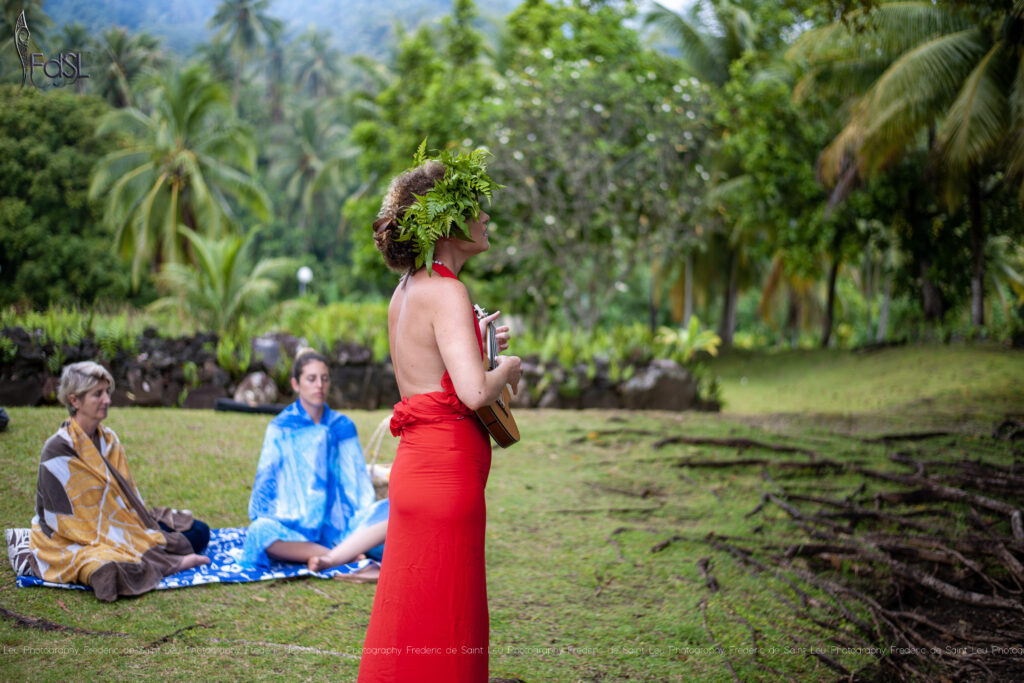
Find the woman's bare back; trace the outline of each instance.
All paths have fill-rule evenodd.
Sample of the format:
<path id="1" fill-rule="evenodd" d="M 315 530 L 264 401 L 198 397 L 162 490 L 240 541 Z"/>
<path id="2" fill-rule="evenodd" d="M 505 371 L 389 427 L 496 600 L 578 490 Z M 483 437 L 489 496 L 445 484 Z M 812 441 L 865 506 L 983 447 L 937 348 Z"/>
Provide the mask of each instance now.
<path id="1" fill-rule="evenodd" d="M 429 276 L 424 268 L 411 275 L 403 277 L 394 293 L 389 306 L 389 338 L 392 362 L 401 396 L 409 396 L 441 390 L 441 379 L 446 369 L 438 344 L 437 320 L 443 316 L 461 315 L 465 317 L 464 326 L 472 332 L 468 295 L 463 285 L 455 279 L 441 277 L 437 272 Z M 463 304 L 457 309 L 451 305 L 454 299 Z"/>

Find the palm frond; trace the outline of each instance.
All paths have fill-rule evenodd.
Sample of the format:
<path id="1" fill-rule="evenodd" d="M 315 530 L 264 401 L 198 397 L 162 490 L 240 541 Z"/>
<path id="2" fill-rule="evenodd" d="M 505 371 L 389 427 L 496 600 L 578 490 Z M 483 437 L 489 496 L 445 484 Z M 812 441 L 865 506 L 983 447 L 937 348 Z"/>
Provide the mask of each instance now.
<path id="1" fill-rule="evenodd" d="M 652 10 L 645 15 L 645 23 L 658 27 L 677 40 L 684 61 L 693 75 L 703 82 L 721 84 L 728 78 L 728 71 L 714 45 L 709 41 L 706 33 L 689 21 L 659 3 L 655 2 Z"/>
<path id="2" fill-rule="evenodd" d="M 1009 122 L 1010 110 L 1007 94 L 1009 80 L 1006 76 L 1007 66 L 1004 62 L 1004 57 L 1008 56 L 1002 45 L 996 44 L 980 61 L 964 83 L 957 98 L 953 103 L 938 131 L 938 141 L 950 163 L 962 170 L 979 165 L 987 155 L 1005 143 L 1005 133 Z"/>
<path id="3" fill-rule="evenodd" d="M 986 53 L 988 39 L 979 29 L 974 28 L 930 40 L 897 59 L 882 75 L 858 104 L 849 122 L 823 153 L 820 160 L 822 177 L 828 182 L 834 182 L 845 154 L 853 152 L 864 177 L 885 165 L 892 158 L 913 143 L 917 131 L 939 119 L 945 113 L 980 57 Z"/>
<path id="4" fill-rule="evenodd" d="M 906 99 L 915 105 L 910 110 L 923 115 L 934 114 L 936 106 L 949 103 L 977 62 L 989 49 L 990 42 L 986 35 L 977 27 L 931 39 L 912 49 L 895 61 L 878 80 L 867 99 L 867 109 L 888 109 L 894 101 Z"/>
<path id="5" fill-rule="evenodd" d="M 134 107 L 114 110 L 101 117 L 97 125 L 96 135 L 102 135 L 112 133 L 126 133 L 138 135 L 144 135 L 153 127 L 154 123 L 150 117 Z"/>
<path id="6" fill-rule="evenodd" d="M 99 160 L 94 167 L 87 194 L 90 200 L 95 200 L 106 190 L 122 186 L 131 179 L 131 174 L 145 171 L 144 167 L 153 165 L 148 160 L 148 155 L 145 151 L 134 148 L 112 152 Z"/>
<path id="7" fill-rule="evenodd" d="M 890 65 L 890 60 L 880 57 L 870 59 L 860 58 L 843 58 L 822 62 L 812 68 L 808 68 L 797 81 L 793 89 L 793 100 L 798 103 L 803 102 L 816 92 L 832 93 L 845 98 L 856 98 L 869 91 L 871 87 Z"/>
<path id="8" fill-rule="evenodd" d="M 873 8 L 868 16 L 867 31 L 871 40 L 864 41 L 865 47 L 891 55 L 903 54 L 916 46 L 942 35 L 964 31 L 974 26 L 974 22 L 967 12 L 961 11 L 944 4 L 920 1 L 909 2 L 884 2 Z"/>
<path id="9" fill-rule="evenodd" d="M 211 159 L 207 159 L 207 172 L 211 180 L 215 180 L 219 186 L 233 195 L 261 221 L 269 221 L 271 216 L 271 200 L 260 184 L 247 175 L 225 164 L 216 163 Z"/>
<path id="10" fill-rule="evenodd" d="M 1019 200 L 1024 202 L 1024 54 L 1020 54 L 1015 61 L 1016 69 L 1009 94 L 1010 117 L 1011 121 L 1009 131 L 1010 144 L 1008 153 L 1007 168 L 1008 174 L 1020 183 Z"/>

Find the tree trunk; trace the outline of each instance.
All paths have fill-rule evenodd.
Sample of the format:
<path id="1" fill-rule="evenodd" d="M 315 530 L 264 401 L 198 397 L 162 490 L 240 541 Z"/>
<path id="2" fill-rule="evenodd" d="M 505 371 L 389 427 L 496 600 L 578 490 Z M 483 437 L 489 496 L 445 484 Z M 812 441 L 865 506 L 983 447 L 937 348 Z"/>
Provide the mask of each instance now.
<path id="1" fill-rule="evenodd" d="M 831 247 L 832 263 L 829 274 L 827 294 L 827 304 L 823 323 L 821 347 L 826 349 L 830 343 L 833 325 L 836 283 L 839 268 L 841 264 L 841 248 L 845 233 L 845 227 L 837 226 L 834 234 Z"/>
<path id="2" fill-rule="evenodd" d="M 985 228 L 983 222 L 981 200 L 981 190 L 976 171 L 969 180 L 970 243 L 972 252 L 971 297 L 971 317 L 973 325 L 984 326 L 984 286 L 985 264 L 984 254 L 985 238 Z"/>
<path id="3" fill-rule="evenodd" d="M 693 288 L 693 256 L 692 251 L 687 251 L 684 263 L 684 308 L 682 324 L 683 329 L 687 329 L 691 318 L 693 314 L 693 305 L 694 301 Z"/>
<path id="4" fill-rule="evenodd" d="M 787 312 L 784 333 L 789 335 L 791 347 L 796 348 L 799 341 L 800 315 L 800 299 L 795 289 L 791 285 L 788 288 L 788 299 Z"/>
<path id="5" fill-rule="evenodd" d="M 865 340 L 870 340 L 872 333 L 872 310 L 873 288 L 874 284 L 873 279 L 873 265 L 871 255 L 871 249 L 869 244 L 866 244 L 864 252 L 864 295 L 866 306 L 866 329 Z"/>
<path id="6" fill-rule="evenodd" d="M 236 65 L 236 66 L 233 90 L 232 93 L 232 109 L 237 114 L 238 110 L 238 106 L 240 83 L 241 78 L 242 62 L 240 57 Z"/>
<path id="7" fill-rule="evenodd" d="M 932 261 L 927 257 L 921 257 L 918 262 L 921 281 L 922 304 L 926 322 L 938 322 L 942 320 L 946 311 L 946 305 L 945 298 L 939 288 L 931 278 L 929 272 Z"/>
<path id="8" fill-rule="evenodd" d="M 893 276 L 891 272 L 886 274 L 882 300 L 875 339 L 876 344 L 884 342 L 887 334 L 887 325 L 893 282 Z"/>
<path id="9" fill-rule="evenodd" d="M 736 304 L 738 285 L 738 265 L 739 257 L 736 248 L 729 248 L 728 255 L 728 277 L 726 289 L 723 295 L 723 305 L 721 318 L 719 322 L 718 334 L 721 339 L 723 348 L 728 348 L 732 346 L 733 335 L 735 330 L 736 312 Z"/>
<path id="10" fill-rule="evenodd" d="M 833 324 L 835 295 L 835 288 L 840 262 L 839 258 L 835 257 L 830 268 L 827 293 L 827 304 L 823 323 L 821 347 L 826 349 L 830 343 Z"/>
<path id="11" fill-rule="evenodd" d="M 280 90 L 276 82 L 272 80 L 269 89 L 269 98 L 271 103 L 272 121 L 275 124 L 280 124 L 284 119 L 281 99 Z"/>
<path id="12" fill-rule="evenodd" d="M 652 277 L 652 283 L 649 289 L 648 306 L 649 329 L 653 334 L 657 329 L 657 307 L 655 302 L 654 281 Z"/>

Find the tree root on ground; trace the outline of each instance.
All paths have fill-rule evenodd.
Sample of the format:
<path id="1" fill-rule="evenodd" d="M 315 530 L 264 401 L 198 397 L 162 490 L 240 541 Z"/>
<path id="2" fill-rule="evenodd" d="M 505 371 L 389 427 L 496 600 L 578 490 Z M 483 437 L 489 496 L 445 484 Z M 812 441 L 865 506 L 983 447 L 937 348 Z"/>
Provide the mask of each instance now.
<path id="1" fill-rule="evenodd" d="M 19 614 L 0 606 L 0 616 L 9 619 L 17 626 L 48 631 L 56 631 L 84 635 L 127 637 L 131 634 L 109 631 L 96 631 L 60 624 L 36 617 Z"/>
<path id="2" fill-rule="evenodd" d="M 782 635 L 840 676 L 855 679 L 1017 679 L 1024 675 L 1024 511 L 1024 467 L 962 458 L 968 447 L 973 455 L 1016 455 L 1011 446 L 996 440 L 956 444 L 959 435 L 947 431 L 881 435 L 861 441 L 876 443 L 918 442 L 913 451 L 901 450 L 889 456 L 892 462 L 908 468 L 910 473 L 892 472 L 858 463 L 829 461 L 805 450 L 740 439 L 711 439 L 672 437 L 653 444 L 657 448 L 673 442 L 806 453 L 812 457 L 807 462 L 749 458 L 726 460 L 690 458 L 678 461 L 678 466 L 699 469 L 760 466 L 765 484 L 759 503 L 743 517 L 763 516 L 767 522 L 758 529 L 787 523 L 807 540 L 781 543 L 769 534 L 740 542 L 713 534 L 698 539 L 674 535 L 649 548 L 656 554 L 678 541 L 699 542 L 729 556 L 792 609 L 805 629 L 842 647 L 873 648 L 880 671 L 851 673 L 833 648 L 813 646 L 790 626 Z M 860 475 L 854 489 L 807 489 L 807 477 Z M 702 557 L 697 566 L 709 589 L 725 601 L 730 593 L 710 573 L 711 558 Z M 716 648 L 720 647 L 707 625 L 706 601 L 700 601 L 705 631 Z M 734 610 L 733 617 L 747 624 L 757 651 L 757 631 Z M 788 472 L 781 484 L 769 475 L 782 469 Z M 735 678 L 733 663 L 725 660 Z"/>

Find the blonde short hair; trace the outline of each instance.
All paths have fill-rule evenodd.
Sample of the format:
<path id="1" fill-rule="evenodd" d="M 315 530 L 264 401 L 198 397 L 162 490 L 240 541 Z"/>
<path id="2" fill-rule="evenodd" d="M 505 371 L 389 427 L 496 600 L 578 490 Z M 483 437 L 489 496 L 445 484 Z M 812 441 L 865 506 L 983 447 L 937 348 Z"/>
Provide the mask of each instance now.
<path id="1" fill-rule="evenodd" d="M 62 405 L 66 406 L 71 416 L 75 416 L 77 409 L 70 403 L 69 396 L 82 396 L 104 380 L 108 382 L 108 393 L 112 393 L 114 389 L 114 381 L 109 371 L 101 365 L 92 361 L 83 361 L 65 366 L 62 371 L 57 392 L 57 398 Z"/>

